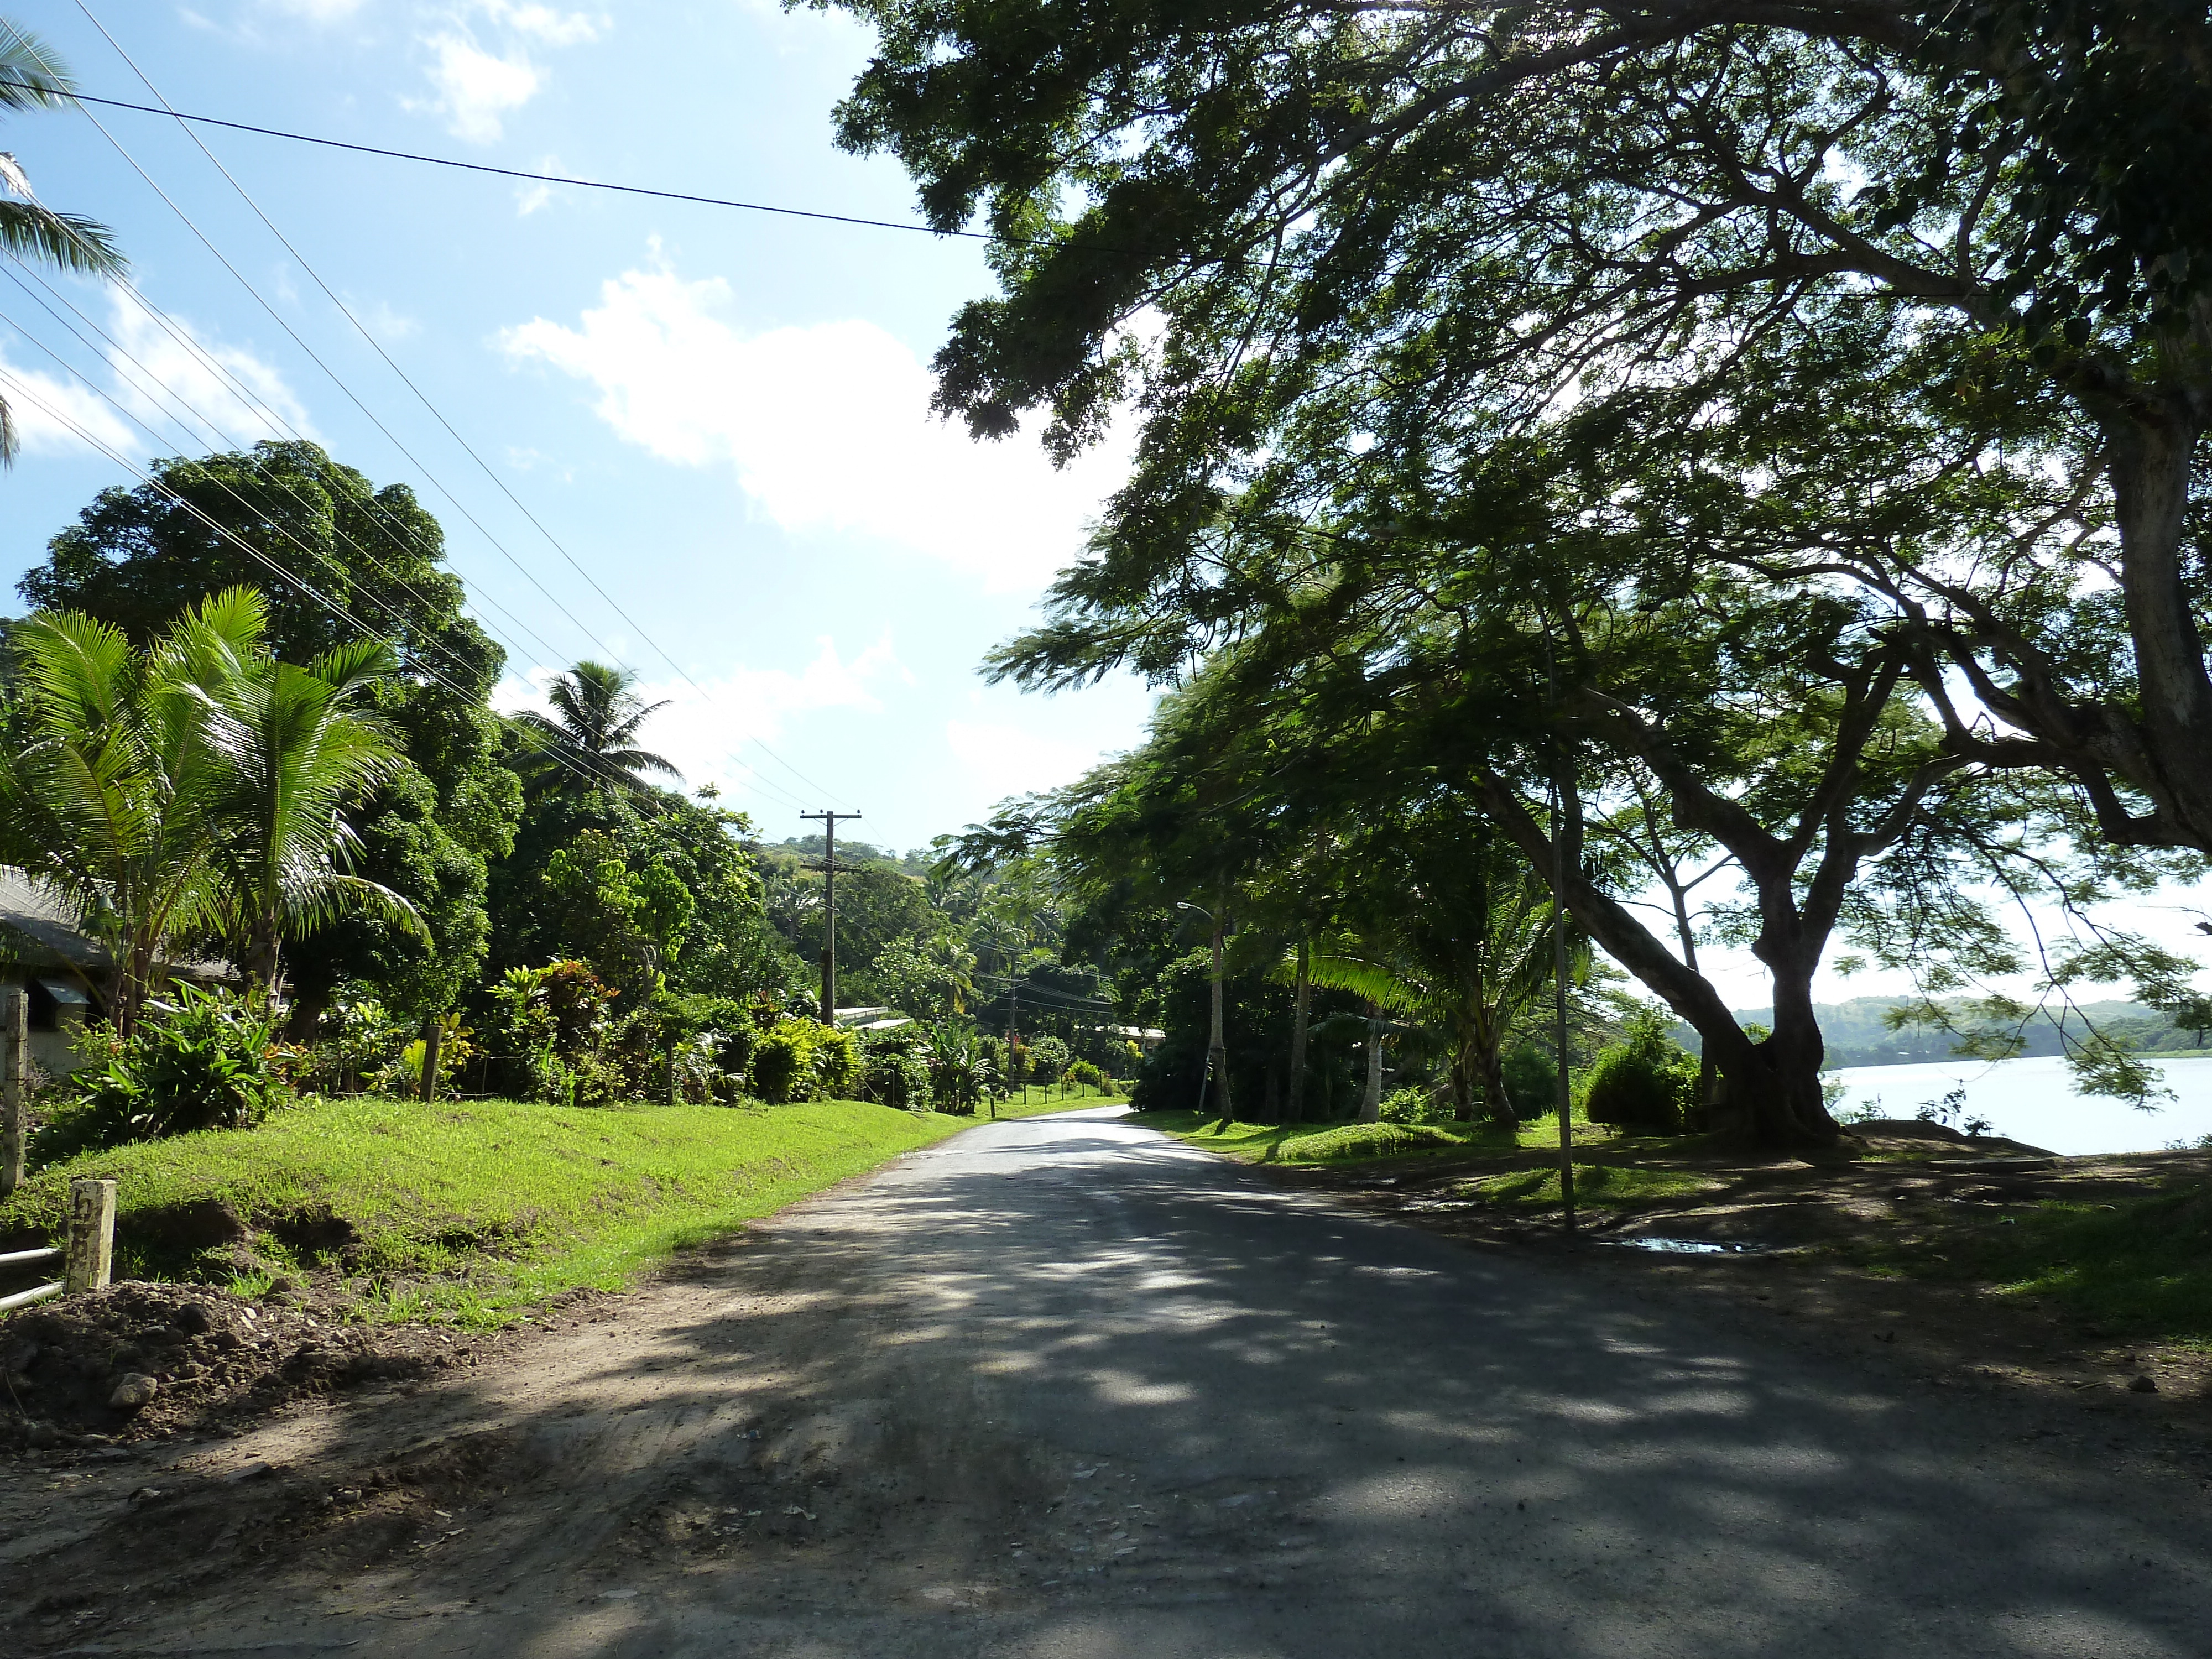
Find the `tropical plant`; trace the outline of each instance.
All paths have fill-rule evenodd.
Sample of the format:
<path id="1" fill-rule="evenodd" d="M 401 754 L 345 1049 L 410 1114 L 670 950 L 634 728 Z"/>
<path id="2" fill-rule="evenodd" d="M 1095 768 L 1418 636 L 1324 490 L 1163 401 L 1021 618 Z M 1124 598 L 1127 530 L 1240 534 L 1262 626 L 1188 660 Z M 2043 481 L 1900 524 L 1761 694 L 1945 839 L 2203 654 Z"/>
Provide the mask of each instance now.
<path id="1" fill-rule="evenodd" d="M 241 966 L 276 999 L 282 995 L 280 951 L 284 940 L 313 933 L 348 912 L 367 911 L 419 936 L 428 933 L 412 904 L 386 886 L 346 870 L 361 842 L 346 813 L 397 770 L 403 758 L 391 726 L 362 706 L 368 691 L 396 671 L 388 647 L 373 641 L 341 645 L 301 667 L 278 661 L 263 647 L 265 609 L 258 592 L 242 586 L 210 597 L 192 613 L 203 624 L 180 633 L 187 672 L 206 700 L 210 743 L 227 764 L 213 811 L 221 832 L 216 852 L 228 927 L 243 943 Z"/>
<path id="2" fill-rule="evenodd" d="M 85 930 L 107 945 L 113 963 L 106 1012 L 117 1031 L 127 1039 L 178 940 L 211 929 L 223 912 L 215 856 L 224 830 L 216 811 L 228 785 L 226 763 L 209 741 L 207 705 L 188 669 L 192 652 L 179 637 L 235 617 L 185 617 L 149 653 L 135 653 L 118 629 L 76 614 L 39 614 L 13 627 L 9 641 L 17 663 L 20 700 L 13 740 L 0 749 L 0 854 L 68 907 Z"/>
<path id="3" fill-rule="evenodd" d="M 142 650 L 164 634 L 179 613 L 228 588 L 268 580 L 256 550 L 273 547 L 312 584 L 312 592 L 285 582 L 264 586 L 265 648 L 282 662 L 299 664 L 378 638 L 392 643 L 401 669 L 359 690 L 351 706 L 374 710 L 406 753 L 369 794 L 345 811 L 360 838 L 349 869 L 406 897 L 428 932 L 377 910 L 355 909 L 308 936 L 287 939 L 283 954 L 289 1029 L 304 1036 L 343 986 L 367 986 L 392 1010 L 416 1018 L 453 1006 L 477 976 L 490 935 L 487 896 L 491 864 L 511 855 L 524 792 L 505 758 L 510 728 L 488 703 L 506 655 L 466 611 L 464 583 L 446 564 L 441 527 L 404 483 L 380 486 L 307 441 L 264 441 L 246 450 L 153 460 L 143 483 L 106 489 L 48 541 L 46 559 L 24 574 L 17 590 L 32 610 L 81 611 L 117 626 Z"/>
<path id="4" fill-rule="evenodd" d="M 1067 1068 L 1073 1058 L 1069 1045 L 1059 1036 L 1048 1035 L 1037 1037 L 1029 1046 L 1029 1065 L 1022 1081 L 1050 1084 L 1057 1080 Z"/>
<path id="5" fill-rule="evenodd" d="M 539 760 L 537 775 L 541 787 L 559 791 L 596 787 L 635 799 L 648 799 L 655 793 L 647 774 L 681 779 L 677 768 L 662 756 L 636 746 L 641 726 L 667 702 L 645 703 L 635 692 L 637 677 L 633 671 L 586 660 L 556 677 L 546 690 L 552 714 L 528 709 L 512 717 Z"/>
<path id="6" fill-rule="evenodd" d="M 127 264 L 106 228 L 91 219 L 49 209 L 37 198 L 26 172 L 12 154 L 0 152 L 0 247 L 17 259 L 37 262 L 69 272 L 119 277 Z M 0 18 L 0 110 L 62 109 L 74 106 L 73 83 L 59 58 L 38 39 L 11 21 Z M 0 464 L 11 463 L 18 446 L 17 428 L 7 402 L 0 398 Z"/>
<path id="7" fill-rule="evenodd" d="M 945 1019 L 926 1026 L 929 1045 L 932 1088 L 937 1110 L 952 1115 L 968 1115 L 997 1088 L 999 1079 L 982 1036 L 971 1023 Z"/>
<path id="8" fill-rule="evenodd" d="M 79 1074 L 72 1082 L 74 1098 L 59 1108 L 36 1151 L 41 1163 L 74 1151 L 205 1130 L 249 1127 L 293 1097 L 279 1066 L 276 1022 L 264 994 L 206 989 L 181 981 L 165 997 L 149 1003 L 133 1034 L 115 1043 L 104 1063 Z"/>

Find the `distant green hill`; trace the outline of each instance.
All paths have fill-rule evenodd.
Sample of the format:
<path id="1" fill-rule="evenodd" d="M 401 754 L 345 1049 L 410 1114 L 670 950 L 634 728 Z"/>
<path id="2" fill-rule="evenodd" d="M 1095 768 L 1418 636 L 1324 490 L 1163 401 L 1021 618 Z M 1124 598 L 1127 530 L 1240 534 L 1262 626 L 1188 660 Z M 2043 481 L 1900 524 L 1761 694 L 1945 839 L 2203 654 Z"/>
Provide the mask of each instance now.
<path id="1" fill-rule="evenodd" d="M 1909 1026 L 1893 1031 L 1884 1023 L 1887 1012 L 1899 1005 L 1895 998 L 1869 997 L 1817 1006 L 1830 1068 L 1938 1061 L 1953 1057 L 1956 1039 L 1942 1030 Z M 2166 1015 L 2145 1006 L 2120 1000 L 2082 1005 L 2063 1014 L 2065 1032 L 2079 1036 L 2091 1022 L 2109 1033 L 2128 1038 L 2140 1052 L 2166 1054 L 2197 1052 L 2202 1045 L 2197 1033 L 2177 1028 Z M 2035 1018 L 2024 1033 L 2026 1055 L 2050 1055 L 2063 1052 L 2061 1018 L 2046 1012 Z M 1734 1011 L 1740 1024 L 1765 1025 L 1771 1021 L 1771 1008 Z M 1675 1035 L 1693 1053 L 1699 1046 L 1693 1032 L 1683 1025 Z"/>

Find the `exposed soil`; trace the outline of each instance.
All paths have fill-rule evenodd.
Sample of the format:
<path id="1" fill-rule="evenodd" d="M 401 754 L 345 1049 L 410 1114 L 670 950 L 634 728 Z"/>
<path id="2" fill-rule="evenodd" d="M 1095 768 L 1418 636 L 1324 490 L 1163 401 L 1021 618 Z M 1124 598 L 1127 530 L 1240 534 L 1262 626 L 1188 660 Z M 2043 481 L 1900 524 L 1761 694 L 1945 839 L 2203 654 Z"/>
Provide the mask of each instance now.
<path id="1" fill-rule="evenodd" d="M 2212 1445 L 2212 1354 L 2200 1346 L 2139 1340 L 2049 1301 L 1967 1279 L 1881 1273 L 1863 1265 L 1869 1255 L 1911 1237 L 1940 1269 L 1948 1239 L 2008 1209 L 2045 1200 L 2105 1204 L 2150 1196 L 2177 1183 L 2212 1182 L 2212 1152 L 2063 1158 L 1996 1138 L 1972 1140 L 1942 1126 L 1895 1121 L 1868 1126 L 1844 1154 L 1831 1161 L 1649 1153 L 1613 1144 L 1577 1151 L 1577 1160 L 1680 1172 L 1711 1183 L 1699 1194 L 1581 1212 L 1576 1242 L 1563 1237 L 1558 1212 L 1501 1206 L 1467 1192 L 1470 1183 L 1507 1170 L 1556 1166 L 1556 1153 L 1525 1150 L 1490 1158 L 1407 1159 L 1352 1167 L 1264 1166 L 1276 1181 L 1346 1198 L 1364 1208 L 1483 1247 L 1553 1252 L 1575 1249 L 1588 1270 L 1723 1305 L 1750 1319 L 1788 1322 L 1797 1341 L 1832 1350 L 1878 1350 L 1941 1387 L 2017 1392 L 2089 1407 L 2198 1447 Z M 1665 1238 L 1750 1247 L 1739 1254 L 1676 1254 L 1613 1247 L 1638 1238 Z"/>

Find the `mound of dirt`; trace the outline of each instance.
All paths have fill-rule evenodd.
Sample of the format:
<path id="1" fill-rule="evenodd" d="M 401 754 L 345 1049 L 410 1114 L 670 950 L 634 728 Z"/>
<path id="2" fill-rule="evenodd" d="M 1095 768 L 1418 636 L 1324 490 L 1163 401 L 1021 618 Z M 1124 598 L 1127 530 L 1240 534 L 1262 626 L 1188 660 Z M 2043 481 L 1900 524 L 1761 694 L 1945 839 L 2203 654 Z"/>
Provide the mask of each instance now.
<path id="1" fill-rule="evenodd" d="M 428 1327 L 347 1324 L 331 1309 L 289 1290 L 258 1304 L 203 1285 L 130 1281 L 30 1310 L 0 1323 L 0 1449 L 143 1440 L 221 1422 L 242 1423 L 303 1396 L 422 1377 L 439 1369 L 472 1363 L 480 1339 Z"/>

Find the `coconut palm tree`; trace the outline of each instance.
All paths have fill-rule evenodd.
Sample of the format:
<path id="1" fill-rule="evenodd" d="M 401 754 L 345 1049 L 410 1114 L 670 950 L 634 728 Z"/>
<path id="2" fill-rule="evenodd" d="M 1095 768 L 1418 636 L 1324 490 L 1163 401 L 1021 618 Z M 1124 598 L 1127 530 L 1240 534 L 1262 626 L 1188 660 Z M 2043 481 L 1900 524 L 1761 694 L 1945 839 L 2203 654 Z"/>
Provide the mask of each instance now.
<path id="1" fill-rule="evenodd" d="M 18 702 L 9 742 L 0 745 L 0 855 L 73 912 L 82 929 L 107 944 L 113 962 L 107 1012 L 118 1032 L 131 1032 L 176 939 L 213 925 L 221 909 L 213 854 L 223 764 L 207 740 L 206 700 L 176 669 L 173 654 L 135 653 L 119 629 L 76 613 L 41 613 L 12 627 L 9 641 L 18 663 Z"/>
<path id="2" fill-rule="evenodd" d="M 547 690 L 551 715 L 529 709 L 514 716 L 515 723 L 544 757 L 545 772 L 553 787 L 595 785 L 632 796 L 650 797 L 654 787 L 644 775 L 658 774 L 681 780 L 678 769 L 665 757 L 635 745 L 642 724 L 667 703 L 644 704 L 634 690 L 637 677 L 632 671 L 584 660 L 555 678 Z"/>
<path id="3" fill-rule="evenodd" d="M 105 227 L 86 217 L 57 211 L 39 202 L 24 169 L 11 153 L 0 152 L 0 248 L 16 257 L 71 272 L 119 276 L 127 264 Z M 11 20 L 0 19 L 0 112 L 70 107 L 73 82 L 52 51 Z M 0 465 L 11 462 L 19 441 L 14 420 L 4 399 L 0 399 Z"/>
<path id="4" fill-rule="evenodd" d="M 274 997 L 281 994 L 280 951 L 284 939 L 301 938 L 346 914 L 371 911 L 421 937 L 428 937 L 422 921 L 405 899 L 380 884 L 345 871 L 360 843 L 343 812 L 390 778 L 401 762 L 401 747 L 388 724 L 360 705 L 368 690 L 396 672 L 391 649 L 381 641 L 353 641 L 321 654 L 304 667 L 276 661 L 262 646 L 267 611 L 261 594 L 241 586 L 210 597 L 173 635 L 183 670 L 206 697 L 210 744 L 225 763 L 215 809 L 219 834 L 215 852 L 228 930 L 240 943 L 246 973 Z"/>
<path id="5" fill-rule="evenodd" d="M 145 653 L 135 652 L 118 629 L 76 612 L 41 612 L 9 630 L 21 674 L 13 741 L 0 745 L 0 856 L 72 910 L 81 927 L 108 945 L 114 964 L 107 1012 L 119 1033 L 129 1034 L 182 939 L 223 933 L 241 941 L 248 973 L 271 992 L 277 988 L 277 944 L 346 910 L 373 908 L 417 930 L 421 921 L 397 894 L 338 870 L 354 842 L 340 810 L 390 772 L 398 751 L 380 724 L 347 705 L 388 666 L 379 647 L 347 647 L 302 669 L 275 662 L 263 646 L 265 616 L 259 595 L 243 587 L 213 595 L 181 617 Z"/>

